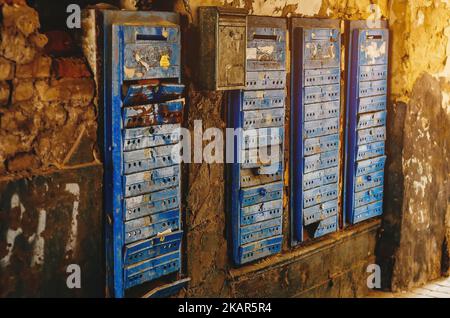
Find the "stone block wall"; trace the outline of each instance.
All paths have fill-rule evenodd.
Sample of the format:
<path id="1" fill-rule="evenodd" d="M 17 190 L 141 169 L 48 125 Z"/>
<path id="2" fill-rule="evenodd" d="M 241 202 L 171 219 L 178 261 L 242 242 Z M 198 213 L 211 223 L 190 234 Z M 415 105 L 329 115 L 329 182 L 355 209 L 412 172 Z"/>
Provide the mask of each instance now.
<path id="1" fill-rule="evenodd" d="M 46 171 L 56 168 L 60 169 L 98 161 L 96 152 L 97 112 L 93 102 L 95 97 L 95 85 L 90 71 L 84 59 L 79 57 L 56 57 L 44 54 L 44 48 L 47 43 L 47 37 L 39 32 L 40 22 L 36 11 L 26 5 L 20 5 L 21 1 L 1 1 L 0 8 L 2 12 L 0 52 L 0 176 L 29 175 L 37 171 Z"/>

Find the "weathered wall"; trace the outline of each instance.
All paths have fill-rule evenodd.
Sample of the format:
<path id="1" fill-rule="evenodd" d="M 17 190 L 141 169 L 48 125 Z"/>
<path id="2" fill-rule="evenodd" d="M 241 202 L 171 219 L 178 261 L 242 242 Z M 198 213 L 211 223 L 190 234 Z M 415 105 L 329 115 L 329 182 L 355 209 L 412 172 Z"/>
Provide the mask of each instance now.
<path id="1" fill-rule="evenodd" d="M 93 104 L 95 89 L 91 74 L 83 59 L 77 58 L 57 58 L 44 54 L 44 48 L 47 43 L 47 37 L 38 31 L 40 24 L 39 18 L 35 10 L 25 5 L 9 5 L 0 3 L 2 12 L 0 52 L 0 176 L 9 175 L 30 175 L 39 171 L 46 171 L 53 168 L 71 167 L 86 163 L 96 162 L 95 153 L 96 135 L 97 131 L 96 110 Z"/>
<path id="2" fill-rule="evenodd" d="M 388 279 L 384 281 L 384 286 L 396 290 L 402 290 L 423 284 L 438 277 L 448 269 L 443 263 L 448 257 L 448 240 L 449 172 L 449 138 L 450 102 L 449 98 L 450 84 L 450 50 L 449 31 L 450 7 L 448 1 L 391 1 L 389 15 L 392 34 L 392 69 L 390 119 L 387 168 L 388 174 L 385 222 L 383 235 L 379 245 L 379 258 Z"/>
<path id="3" fill-rule="evenodd" d="M 20 0 L 0 0 L 0 126 L 0 297 L 102 297 L 104 289 L 104 274 L 102 216 L 102 167 L 96 158 L 97 112 L 93 102 L 95 95 L 95 88 L 91 73 L 82 57 L 58 57 L 46 52 L 47 36 L 39 32 L 40 21 L 37 12 Z M 69 289 L 66 284 L 67 276 L 66 269 L 69 264 L 78 264 L 81 269 L 81 289 Z"/>
<path id="4" fill-rule="evenodd" d="M 28 179 L 20 179 L 8 181 L 0 181 L 0 297 L 102 297 L 104 290 L 104 273 L 102 215 L 102 169 L 98 164 L 83 168 L 69 169 L 42 175 Z M 66 282 L 69 275 L 66 271 L 70 264 L 80 265 L 81 289 L 69 289 Z"/>

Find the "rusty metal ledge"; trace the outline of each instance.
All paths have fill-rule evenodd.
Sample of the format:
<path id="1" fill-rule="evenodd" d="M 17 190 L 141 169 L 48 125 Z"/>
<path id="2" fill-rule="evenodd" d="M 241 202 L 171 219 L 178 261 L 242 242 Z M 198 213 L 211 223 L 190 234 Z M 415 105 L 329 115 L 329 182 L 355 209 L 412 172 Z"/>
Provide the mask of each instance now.
<path id="1" fill-rule="evenodd" d="M 374 219 L 330 235 L 318 241 L 313 241 L 309 243 L 300 245 L 288 252 L 273 256 L 263 260 L 257 263 L 239 268 L 234 268 L 230 270 L 231 281 L 239 281 L 251 279 L 269 270 L 277 269 L 296 262 L 300 259 L 305 258 L 332 248 L 349 240 L 359 235 L 370 232 L 376 232 L 381 226 L 381 219 Z"/>

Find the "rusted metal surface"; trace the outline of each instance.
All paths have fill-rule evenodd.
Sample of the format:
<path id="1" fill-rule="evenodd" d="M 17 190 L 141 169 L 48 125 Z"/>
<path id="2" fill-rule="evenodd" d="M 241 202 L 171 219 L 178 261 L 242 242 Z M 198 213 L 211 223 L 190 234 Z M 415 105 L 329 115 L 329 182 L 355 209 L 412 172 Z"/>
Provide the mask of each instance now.
<path id="1" fill-rule="evenodd" d="M 65 170 L 31 178 L 0 182 L 0 297 L 102 297 L 104 288 L 104 270 L 102 234 L 102 165 L 93 165 L 84 168 Z M 70 274 L 65 272 L 70 264 L 80 265 L 81 274 L 81 289 L 68 289 L 66 282 Z"/>
<path id="2" fill-rule="evenodd" d="M 234 9 L 215 7 L 202 7 L 199 9 L 200 17 L 199 27 L 200 35 L 200 48 L 199 81 L 203 89 L 210 90 L 226 90 L 241 89 L 245 87 L 246 71 L 246 9 Z"/>
<path id="3" fill-rule="evenodd" d="M 174 124 L 181 123 L 182 117 L 182 112 L 184 103 L 184 99 L 180 99 L 175 101 L 160 104 L 156 104 L 137 106 L 125 109 L 124 114 L 125 123 L 124 124 L 125 128 L 129 128 L 144 127 L 153 125 L 170 124 Z"/>

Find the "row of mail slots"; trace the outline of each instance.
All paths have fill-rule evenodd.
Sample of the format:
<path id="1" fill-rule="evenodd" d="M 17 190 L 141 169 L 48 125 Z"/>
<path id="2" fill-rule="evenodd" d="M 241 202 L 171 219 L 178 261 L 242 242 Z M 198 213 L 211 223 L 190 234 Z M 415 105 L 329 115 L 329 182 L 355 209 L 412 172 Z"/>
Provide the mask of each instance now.
<path id="1" fill-rule="evenodd" d="M 200 84 L 204 89 L 229 90 L 228 121 L 230 127 L 242 129 L 242 136 L 235 141 L 235 162 L 228 167 L 227 197 L 232 245 L 232 258 L 235 264 L 242 265 L 280 252 L 283 245 L 283 210 L 291 210 L 291 245 L 322 237 L 337 231 L 344 224 L 355 224 L 383 213 L 383 186 L 385 157 L 387 80 L 388 66 L 388 32 L 385 22 L 380 22 L 380 27 L 370 28 L 362 21 L 346 23 L 351 32 L 347 57 L 348 79 L 343 76 L 341 21 L 300 18 L 282 18 L 247 16 L 243 11 L 209 7 L 199 9 L 201 47 L 200 51 L 201 61 L 207 61 L 200 66 Z M 290 148 L 289 207 L 285 207 L 285 169 L 284 148 L 288 143 Z M 278 153 L 277 161 L 261 162 L 257 155 L 261 153 Z M 290 81 L 290 113 L 286 114 L 287 81 Z M 289 80 L 286 74 L 288 44 L 290 49 L 291 74 Z M 285 131 L 286 115 L 290 116 L 289 143 Z M 346 143 L 342 142 L 341 131 L 346 133 Z M 345 162 L 341 162 L 341 152 L 345 152 Z M 345 170 L 343 181 L 340 170 Z M 344 101 L 346 112 L 343 122 Z M 345 212 L 341 218 L 342 208 Z"/>
<path id="2" fill-rule="evenodd" d="M 144 283 L 156 282 L 150 288 L 154 291 L 151 296 L 166 296 L 182 288 L 187 281 L 182 274 L 182 250 L 183 231 L 181 205 L 181 168 L 176 150 L 179 146 L 181 125 L 185 103 L 183 96 L 185 88 L 181 83 L 181 38 L 178 15 L 174 13 L 117 12 L 105 10 L 103 14 L 103 27 L 106 39 L 105 58 L 105 161 L 106 208 L 110 219 L 107 234 L 107 247 L 108 267 L 108 286 L 115 297 L 124 297 Z"/>
<path id="3" fill-rule="evenodd" d="M 384 28 L 370 29 L 355 23 L 349 47 L 346 101 L 346 144 L 340 142 L 342 112 L 341 41 L 340 21 L 294 18 L 288 20 L 283 18 L 248 16 L 245 11 L 202 6 L 199 10 L 200 48 L 199 78 L 203 88 L 211 90 L 232 90 L 228 95 L 228 126 L 241 129 L 242 134 L 235 137 L 235 161 L 227 167 L 227 199 L 233 262 L 239 266 L 281 252 L 283 244 L 283 212 L 286 208 L 285 172 L 286 117 L 290 117 L 289 147 L 290 155 L 290 187 L 292 245 L 338 231 L 340 221 L 340 152 L 345 148 L 344 206 L 346 223 L 353 224 L 382 214 L 384 165 L 385 161 L 384 148 L 386 115 L 388 31 Z M 185 104 L 184 87 L 181 83 L 181 38 L 178 15 L 173 13 L 112 11 L 104 10 L 102 19 L 105 38 L 104 56 L 105 152 L 105 205 L 107 212 L 106 242 L 108 285 L 114 296 L 121 297 L 145 283 L 156 290 L 153 296 L 169 295 L 184 287 L 188 280 L 183 275 L 183 235 L 181 192 L 181 167 L 173 149 L 181 142 L 177 129 L 181 127 Z M 291 82 L 290 114 L 286 113 L 287 81 Z M 287 63 L 291 61 L 291 78 L 287 79 Z M 271 154 L 268 162 L 261 159 L 263 154 Z M 288 57 L 288 41 L 291 49 Z"/>

